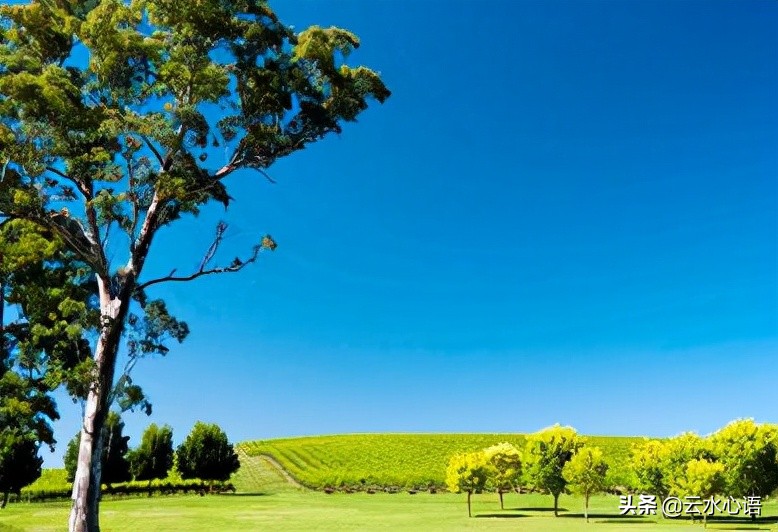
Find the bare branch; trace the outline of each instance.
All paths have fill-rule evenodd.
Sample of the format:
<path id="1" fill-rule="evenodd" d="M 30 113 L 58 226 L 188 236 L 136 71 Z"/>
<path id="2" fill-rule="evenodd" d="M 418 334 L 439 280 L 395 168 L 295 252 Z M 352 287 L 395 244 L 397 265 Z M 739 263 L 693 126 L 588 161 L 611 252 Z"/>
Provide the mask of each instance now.
<path id="1" fill-rule="evenodd" d="M 148 281 L 139 285 L 135 290 L 142 290 L 155 284 L 171 281 L 176 282 L 182 282 L 191 281 L 200 277 L 213 274 L 238 272 L 248 265 L 254 262 L 258 259 L 259 254 L 263 248 L 258 245 L 254 247 L 252 254 L 247 259 L 243 260 L 236 258 L 230 266 L 212 268 L 199 270 L 191 275 L 185 276 L 174 276 L 175 270 L 173 270 L 170 275 Z"/>
<path id="2" fill-rule="evenodd" d="M 175 276 L 176 270 L 173 270 L 166 276 L 141 283 L 137 286 L 136 290 L 143 290 L 152 285 L 170 281 L 177 282 L 184 282 L 193 280 L 203 276 L 222 273 L 232 273 L 240 271 L 248 265 L 257 261 L 260 253 L 263 249 L 275 250 L 276 245 L 272 238 L 268 236 L 263 237 L 261 244 L 255 245 L 250 256 L 244 259 L 235 258 L 229 266 L 207 268 L 208 263 L 213 259 L 223 239 L 227 226 L 224 222 L 219 222 L 216 229 L 216 234 L 213 241 L 205 253 L 197 271 L 187 276 Z"/>
<path id="3" fill-rule="evenodd" d="M 204 255 L 199 267 L 199 271 L 203 271 L 208 264 L 214 257 L 223 239 L 224 234 L 227 228 L 226 222 L 218 222 L 216 229 L 216 234 L 213 241 Z"/>
<path id="4" fill-rule="evenodd" d="M 263 175 L 270 183 L 275 184 L 277 183 L 274 179 L 269 176 L 263 169 L 259 168 L 254 168 Z"/>

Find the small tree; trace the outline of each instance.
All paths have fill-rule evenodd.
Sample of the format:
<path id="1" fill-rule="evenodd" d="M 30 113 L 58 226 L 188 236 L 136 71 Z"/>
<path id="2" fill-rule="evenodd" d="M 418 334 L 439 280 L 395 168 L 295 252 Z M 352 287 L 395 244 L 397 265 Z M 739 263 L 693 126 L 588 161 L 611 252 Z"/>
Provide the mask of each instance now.
<path id="1" fill-rule="evenodd" d="M 473 493 L 480 493 L 485 487 L 488 479 L 492 471 L 486 456 L 483 451 L 474 452 L 455 455 L 450 459 L 446 474 L 446 483 L 449 490 L 454 493 L 467 492 L 468 517 L 472 517 L 471 506 L 471 497 Z"/>
<path id="2" fill-rule="evenodd" d="M 585 504 L 584 511 L 586 522 L 589 522 L 588 509 L 590 496 L 605 489 L 605 477 L 609 465 L 604 461 L 602 451 L 596 447 L 584 447 L 577 451 L 569 462 L 563 467 L 563 477 L 574 492 L 584 496 Z"/>
<path id="3" fill-rule="evenodd" d="M 135 480 L 148 480 L 149 486 L 149 495 L 151 495 L 151 483 L 153 479 L 162 479 L 167 477 L 169 471 L 173 465 L 174 454 L 172 440 L 172 429 L 167 425 L 160 427 L 152 423 L 144 432 L 140 446 L 128 454 L 131 470 Z"/>
<path id="4" fill-rule="evenodd" d="M 505 442 L 487 448 L 483 451 L 487 460 L 491 466 L 491 475 L 489 480 L 499 495 L 501 509 L 504 509 L 503 494 L 506 491 L 513 490 L 519 487 L 521 471 L 521 456 L 519 450 L 512 444 Z"/>
<path id="5" fill-rule="evenodd" d="M 723 464 L 727 493 L 736 497 L 755 496 L 765 497 L 778 488 L 778 429 L 774 426 L 756 424 L 752 419 L 734 421 L 711 436 L 711 449 L 717 461 Z"/>
<path id="6" fill-rule="evenodd" d="M 640 492 L 656 495 L 661 501 L 669 495 L 670 487 L 666 475 L 665 464 L 669 448 L 665 443 L 657 440 L 647 440 L 632 447 L 630 465 L 634 478 L 633 484 Z"/>
<path id="7" fill-rule="evenodd" d="M 130 471 L 130 465 L 127 459 L 129 436 L 123 436 L 124 425 L 118 413 L 112 411 L 108 414 L 103 430 L 103 437 L 101 461 L 102 477 L 103 484 L 108 485 L 129 481 L 132 477 Z M 78 433 L 69 443 L 64 458 L 65 467 L 68 481 L 73 483 L 77 472 L 81 433 Z"/>
<path id="8" fill-rule="evenodd" d="M 691 460 L 705 460 L 712 461 L 715 457 L 712 452 L 710 442 L 692 432 L 687 432 L 674 437 L 665 442 L 666 449 L 662 463 L 663 474 L 669 487 L 669 493 L 680 497 L 685 493 L 683 485 L 685 481 L 687 465 Z"/>
<path id="9" fill-rule="evenodd" d="M 702 500 L 723 493 L 726 483 L 724 475 L 725 467 L 722 463 L 696 459 L 687 462 L 684 476 L 678 481 L 676 489 L 679 496 L 699 496 Z M 707 513 L 703 511 L 703 521 L 705 528 L 707 525 Z M 695 514 L 691 514 L 693 522 Z"/>
<path id="10" fill-rule="evenodd" d="M 1 431 L 0 436 L 0 491 L 3 495 L 0 508 L 5 508 L 11 493 L 19 494 L 21 489 L 30 484 L 40 477 L 43 459 L 38 456 L 39 445 L 34 435 L 30 434 L 20 434 L 9 431 Z"/>
<path id="11" fill-rule="evenodd" d="M 191 479 L 198 478 L 209 482 L 210 489 L 214 481 L 226 481 L 240 466 L 238 456 L 226 435 L 218 425 L 197 422 L 186 439 L 177 449 L 177 468 L 183 479 Z"/>
<path id="12" fill-rule="evenodd" d="M 558 517 L 558 496 L 565 491 L 567 481 L 562 475 L 564 466 L 584 443 L 584 439 L 578 436 L 576 430 L 570 427 L 562 427 L 557 424 L 528 437 L 523 460 L 526 478 L 529 484 L 553 495 L 554 499 L 554 514 Z"/>

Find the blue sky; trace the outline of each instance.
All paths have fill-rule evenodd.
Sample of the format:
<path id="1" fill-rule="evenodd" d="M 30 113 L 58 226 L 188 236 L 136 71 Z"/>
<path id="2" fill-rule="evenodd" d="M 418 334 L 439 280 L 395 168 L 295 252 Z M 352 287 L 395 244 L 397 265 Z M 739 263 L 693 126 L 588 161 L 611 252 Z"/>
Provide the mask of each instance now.
<path id="1" fill-rule="evenodd" d="M 375 104 L 342 132 L 271 167 L 276 186 L 250 171 L 233 175 L 227 183 L 236 200 L 227 213 L 218 206 L 163 232 L 155 243 L 147 274 L 195 268 L 218 219 L 231 223 L 224 256 L 227 261 L 267 231 L 280 243 L 277 251 L 240 273 L 154 289 L 193 330 L 188 340 L 165 357 L 140 363 L 134 374 L 154 403 L 154 415 L 126 414 L 132 446 L 147 423 L 170 423 L 179 442 L 197 419 L 221 424 L 233 440 L 344 432 L 528 432 L 558 422 L 590 434 L 669 436 L 686 429 L 707 433 L 738 416 L 776 422 L 778 335 L 778 33 L 778 4 L 771 2 L 492 2 L 432 1 L 414 2 L 339 0 L 271 3 L 282 20 L 300 30 L 312 24 L 346 27 L 360 36 L 363 45 L 348 62 L 378 69 L 394 95 L 382 106 Z M 54 467 L 78 425 L 79 407 L 60 396 L 59 449 L 45 461 Z"/>

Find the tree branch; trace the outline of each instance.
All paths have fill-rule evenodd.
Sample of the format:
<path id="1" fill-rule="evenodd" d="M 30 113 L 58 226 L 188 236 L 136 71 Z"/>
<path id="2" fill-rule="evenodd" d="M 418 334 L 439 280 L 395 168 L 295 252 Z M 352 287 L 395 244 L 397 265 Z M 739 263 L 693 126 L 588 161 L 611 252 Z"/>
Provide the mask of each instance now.
<path id="1" fill-rule="evenodd" d="M 268 236 L 263 237 L 261 244 L 255 245 L 250 256 L 245 259 L 235 258 L 229 266 L 207 268 L 208 263 L 213 259 L 223 239 L 224 233 L 227 227 L 226 223 L 220 222 L 217 226 L 214 240 L 206 251 L 200 263 L 198 270 L 191 274 L 186 276 L 175 276 L 176 270 L 172 270 L 169 275 L 141 283 L 137 286 L 136 290 L 143 290 L 150 286 L 164 282 L 184 282 L 191 281 L 203 276 L 222 273 L 233 273 L 241 270 L 248 265 L 257 261 L 260 253 L 263 249 L 267 249 L 274 250 L 276 245 L 272 238 Z"/>
<path id="2" fill-rule="evenodd" d="M 200 277 L 213 274 L 224 273 L 231 273 L 238 272 L 246 266 L 256 261 L 262 248 L 261 246 L 255 246 L 253 251 L 250 257 L 244 260 L 236 259 L 230 266 L 211 268 L 213 269 L 201 269 L 194 273 L 187 276 L 174 276 L 176 270 L 172 270 L 170 274 L 166 276 L 148 281 L 139 285 L 136 290 L 141 290 L 153 285 L 168 281 L 179 282 L 191 281 Z"/>
<path id="3" fill-rule="evenodd" d="M 84 182 L 72 177 L 53 167 L 50 166 L 45 169 L 75 184 L 78 189 L 87 200 L 88 201 L 92 199 L 92 192 L 91 187 Z"/>
<path id="4" fill-rule="evenodd" d="M 159 152 L 150 140 L 146 135 L 140 135 L 148 147 L 152 152 L 160 164 L 160 166 L 164 166 L 165 163 L 163 158 Z"/>

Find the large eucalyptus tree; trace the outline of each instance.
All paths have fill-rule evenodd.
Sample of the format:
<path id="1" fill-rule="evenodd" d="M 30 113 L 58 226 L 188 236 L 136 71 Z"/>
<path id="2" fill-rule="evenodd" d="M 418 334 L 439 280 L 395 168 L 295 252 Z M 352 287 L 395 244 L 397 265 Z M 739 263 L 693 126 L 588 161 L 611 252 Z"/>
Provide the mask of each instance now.
<path id="1" fill-rule="evenodd" d="M 298 33 L 281 23 L 264 0 L 34 0 L 26 5 L 0 5 L 0 217 L 30 221 L 55 235 L 95 279 L 101 320 L 91 349 L 78 467 L 74 484 L 69 530 L 99 530 L 101 430 L 118 386 L 137 401 L 139 389 L 130 387 L 126 373 L 116 379 L 117 354 L 129 328 L 142 330 L 127 343 L 131 360 L 150 352 L 164 351 L 165 338 L 183 339 L 188 329 L 169 315 L 162 301 L 147 301 L 145 290 L 160 282 L 192 280 L 205 275 L 237 271 L 256 261 L 262 249 L 275 249 L 273 238 L 263 236 L 247 256 L 222 265 L 213 264 L 226 227 L 220 224 L 197 270 L 148 280 L 142 276 L 157 231 L 188 214 L 196 216 L 203 205 L 213 200 L 229 205 L 230 198 L 224 179 L 240 169 L 252 169 L 265 177 L 271 164 L 355 120 L 370 98 L 383 102 L 390 94 L 377 74 L 368 68 L 346 66 L 347 55 L 360 44 L 355 34 L 336 28 L 312 27 Z M 228 156 L 217 164 L 208 163 L 215 144 L 227 149 Z"/>

